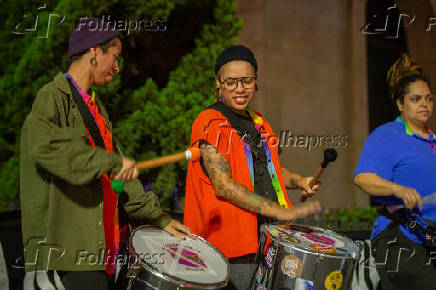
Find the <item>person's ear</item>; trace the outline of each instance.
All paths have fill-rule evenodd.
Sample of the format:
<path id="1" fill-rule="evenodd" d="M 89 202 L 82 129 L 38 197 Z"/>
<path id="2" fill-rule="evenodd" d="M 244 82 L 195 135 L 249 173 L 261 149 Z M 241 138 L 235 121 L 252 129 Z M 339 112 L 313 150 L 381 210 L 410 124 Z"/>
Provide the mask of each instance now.
<path id="1" fill-rule="evenodd" d="M 216 88 L 219 89 L 220 88 L 220 84 L 221 84 L 219 79 L 218 76 L 215 76 Z"/>
<path id="2" fill-rule="evenodd" d="M 221 94 L 221 86 L 220 86 L 221 84 L 218 77 L 216 75 L 215 79 L 216 83 L 215 96 L 217 98 L 219 98 Z"/>
<path id="3" fill-rule="evenodd" d="M 403 110 L 404 105 L 402 101 L 400 100 L 402 99 L 397 99 L 396 102 L 397 107 L 400 112 L 404 111 Z"/>
<path id="4" fill-rule="evenodd" d="M 90 51 L 92 56 L 95 57 L 99 54 L 102 53 L 102 48 L 101 50 L 100 46 L 96 46 L 92 48 L 90 48 Z"/>
<path id="5" fill-rule="evenodd" d="M 90 48 L 89 51 L 90 56 L 89 61 L 91 65 L 92 66 L 96 66 L 97 62 L 96 60 L 97 54 L 97 47 L 92 47 L 94 48 Z"/>

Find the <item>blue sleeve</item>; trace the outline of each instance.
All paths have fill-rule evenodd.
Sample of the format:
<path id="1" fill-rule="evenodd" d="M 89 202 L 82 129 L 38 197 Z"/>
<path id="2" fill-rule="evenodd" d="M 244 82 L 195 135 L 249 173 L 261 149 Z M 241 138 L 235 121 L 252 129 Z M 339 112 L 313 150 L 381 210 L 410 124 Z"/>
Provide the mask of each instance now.
<path id="1" fill-rule="evenodd" d="M 364 144 L 359 160 L 354 173 L 355 176 L 361 173 L 375 173 L 385 180 L 392 181 L 393 177 L 393 170 L 395 166 L 395 138 L 390 134 L 389 129 L 384 126 L 381 126 L 374 131 L 367 139 Z"/>

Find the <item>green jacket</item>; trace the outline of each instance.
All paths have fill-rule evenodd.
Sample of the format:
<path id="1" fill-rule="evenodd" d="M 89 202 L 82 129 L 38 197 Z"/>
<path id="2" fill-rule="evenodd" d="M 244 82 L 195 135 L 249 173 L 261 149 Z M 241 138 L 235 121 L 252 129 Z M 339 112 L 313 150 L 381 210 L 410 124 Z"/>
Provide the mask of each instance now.
<path id="1" fill-rule="evenodd" d="M 105 270 L 104 259 L 105 242 L 103 224 L 103 196 L 99 177 L 104 173 L 120 170 L 122 157 L 118 154 L 106 152 L 103 148 L 90 147 L 86 128 L 72 97 L 69 85 L 63 74 L 59 73 L 52 82 L 48 83 L 38 92 L 30 113 L 24 123 L 21 135 L 20 176 L 20 193 L 22 217 L 22 228 L 26 271 L 45 270 L 83 271 L 85 270 Z M 138 179 L 124 184 L 124 190 L 128 197 L 124 207 L 130 218 L 141 221 L 150 222 L 165 228 L 172 218 L 160 208 L 157 196 L 151 192 L 144 193 L 142 185 Z M 96 99 L 101 113 L 107 119 L 108 129 L 113 129 L 102 103 Z"/>

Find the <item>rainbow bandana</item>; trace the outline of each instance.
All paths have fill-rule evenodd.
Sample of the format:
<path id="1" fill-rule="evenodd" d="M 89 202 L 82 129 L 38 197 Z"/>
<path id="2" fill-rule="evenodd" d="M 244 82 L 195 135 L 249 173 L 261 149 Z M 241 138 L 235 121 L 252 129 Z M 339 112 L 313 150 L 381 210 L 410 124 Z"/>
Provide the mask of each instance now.
<path id="1" fill-rule="evenodd" d="M 406 134 L 412 136 L 419 137 L 417 138 L 422 138 L 422 137 L 418 135 L 411 129 L 409 125 L 403 118 L 399 117 L 397 117 L 395 121 L 404 125 Z M 427 127 L 426 128 L 427 133 L 428 131 L 429 136 L 430 146 L 433 151 L 436 152 L 436 144 L 435 146 L 436 140 L 436 134 L 433 132 Z"/>
<path id="2" fill-rule="evenodd" d="M 281 186 L 279 182 L 278 176 L 272 161 L 272 155 L 267 143 L 265 139 L 261 136 L 263 145 L 264 146 L 268 162 L 267 161 L 267 166 L 270 177 L 272 181 L 272 184 L 276 192 L 279 204 L 283 207 L 288 208 L 288 205 L 285 198 L 284 193 Z M 258 113 L 247 107 L 246 109 L 253 121 L 256 129 L 259 133 L 263 132 L 264 128 L 264 120 L 262 116 Z M 249 144 L 244 141 L 244 147 L 247 163 L 250 173 L 250 175 L 253 187 L 254 189 L 254 171 L 252 155 L 251 148 Z"/>

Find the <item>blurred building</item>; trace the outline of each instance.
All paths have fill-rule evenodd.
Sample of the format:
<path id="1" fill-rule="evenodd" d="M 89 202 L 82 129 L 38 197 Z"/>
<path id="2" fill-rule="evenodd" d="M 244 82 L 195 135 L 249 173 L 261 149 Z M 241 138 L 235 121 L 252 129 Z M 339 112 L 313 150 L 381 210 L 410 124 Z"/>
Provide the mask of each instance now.
<path id="1" fill-rule="evenodd" d="M 324 207 L 365 207 L 369 205 L 369 196 L 353 185 L 353 173 L 364 141 L 372 130 L 380 124 L 394 119 L 395 113 L 388 95 L 385 80 L 387 69 L 403 52 L 407 52 L 424 66 L 424 72 L 430 81 L 436 81 L 436 55 L 431 51 L 436 43 L 436 15 L 433 11 L 436 6 L 436 1 L 416 0 L 393 1 L 377 0 L 364 1 L 360 0 L 237 0 L 239 17 L 245 21 L 238 42 L 252 48 L 259 61 L 259 89 L 252 106 L 264 114 L 273 126 L 277 135 L 283 135 L 280 140 L 283 151 L 281 157 L 282 165 L 304 175 L 312 175 L 322 161 L 323 150 L 329 145 L 337 149 L 339 155 L 337 161 L 329 166 L 322 177 L 322 188 L 317 196 Z M 293 203 L 299 203 L 300 192 L 287 191 Z M 431 121 L 431 128 L 436 130 L 436 112 Z"/>

